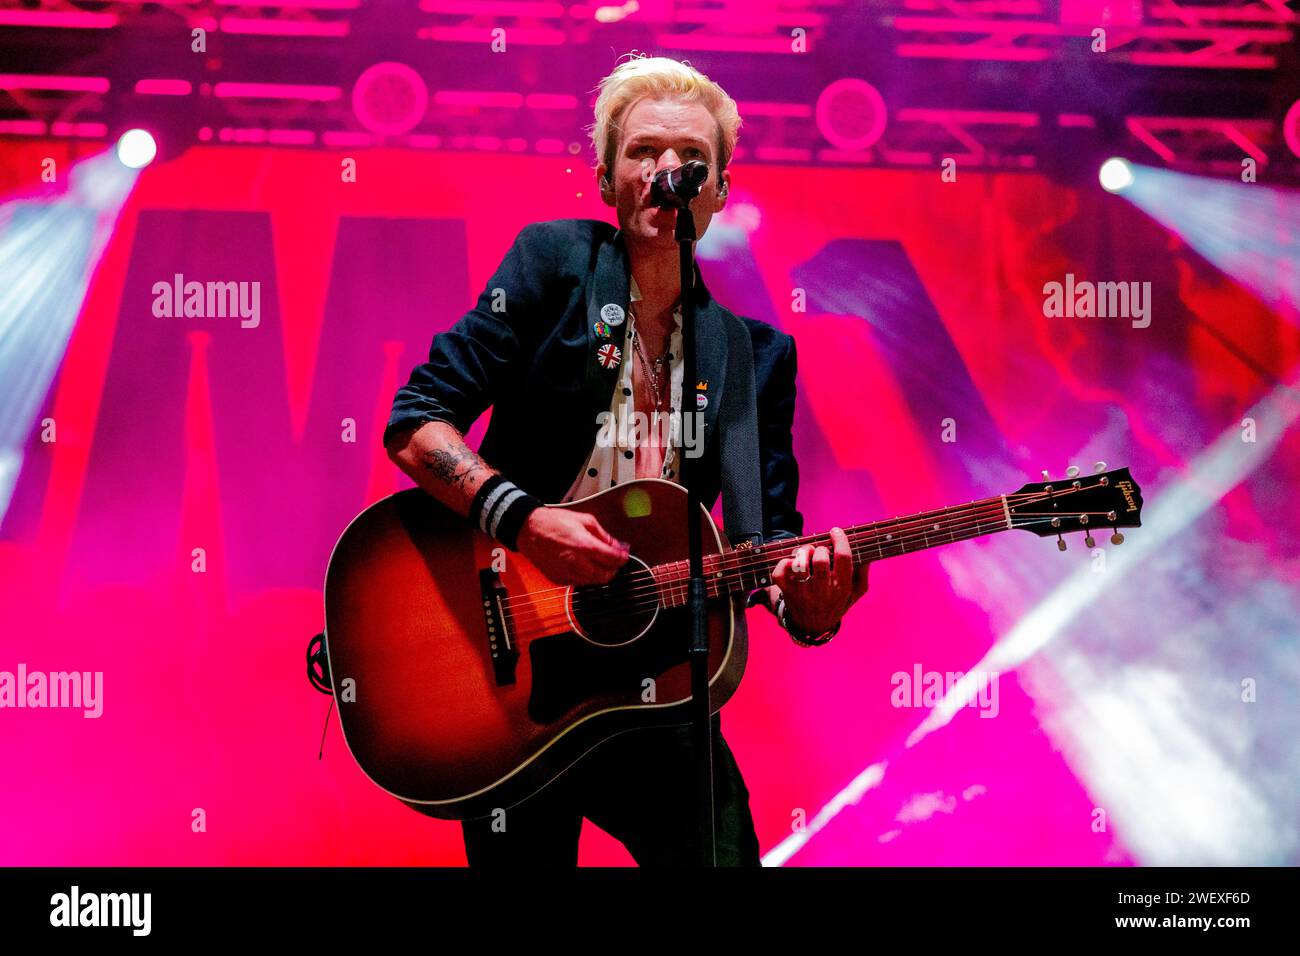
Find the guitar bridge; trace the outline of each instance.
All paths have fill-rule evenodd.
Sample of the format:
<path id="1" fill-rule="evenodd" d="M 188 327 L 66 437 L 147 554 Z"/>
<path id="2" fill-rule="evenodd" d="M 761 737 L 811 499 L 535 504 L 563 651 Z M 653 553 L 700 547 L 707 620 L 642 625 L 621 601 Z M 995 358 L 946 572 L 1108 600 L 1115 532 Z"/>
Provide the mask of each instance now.
<path id="1" fill-rule="evenodd" d="M 513 622 L 505 603 L 508 593 L 497 572 L 489 568 L 480 570 L 479 574 L 481 597 L 485 623 L 485 632 L 497 686 L 510 685 L 516 683 L 516 667 L 519 654 L 512 637 Z"/>

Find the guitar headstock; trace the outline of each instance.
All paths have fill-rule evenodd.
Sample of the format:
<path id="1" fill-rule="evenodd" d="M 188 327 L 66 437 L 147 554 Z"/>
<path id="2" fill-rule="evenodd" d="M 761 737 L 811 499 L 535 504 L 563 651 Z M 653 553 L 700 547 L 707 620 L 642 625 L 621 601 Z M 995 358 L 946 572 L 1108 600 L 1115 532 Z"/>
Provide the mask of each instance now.
<path id="1" fill-rule="evenodd" d="M 1108 471 L 1104 462 L 1098 462 L 1092 475 L 1080 477 L 1078 468 L 1071 467 L 1064 478 L 1027 484 L 1006 498 L 1012 526 L 1046 537 L 1081 531 L 1086 532 L 1085 545 L 1091 549 L 1095 544 L 1093 531 L 1111 529 L 1110 542 L 1117 545 L 1125 540 L 1118 528 L 1139 527 L 1143 501 L 1140 490 L 1127 468 Z M 1065 543 L 1062 537 L 1058 542 L 1059 550 L 1065 550 Z"/>

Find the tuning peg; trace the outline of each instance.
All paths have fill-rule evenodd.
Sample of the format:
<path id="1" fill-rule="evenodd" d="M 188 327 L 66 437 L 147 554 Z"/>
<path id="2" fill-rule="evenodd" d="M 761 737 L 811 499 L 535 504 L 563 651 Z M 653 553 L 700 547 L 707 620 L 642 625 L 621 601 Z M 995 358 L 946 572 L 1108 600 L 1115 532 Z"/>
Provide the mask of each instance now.
<path id="1" fill-rule="evenodd" d="M 1118 546 L 1124 542 L 1125 538 L 1123 534 L 1116 530 L 1110 538 L 1110 542 L 1114 545 Z"/>
<path id="2" fill-rule="evenodd" d="M 1058 534 L 1058 550 L 1062 552 L 1066 551 L 1067 547 L 1066 543 L 1062 537 Z"/>
<path id="3" fill-rule="evenodd" d="M 1044 469 L 1041 473 L 1044 480 L 1050 480 L 1050 474 L 1048 470 Z"/>
<path id="4" fill-rule="evenodd" d="M 1084 539 L 1086 547 L 1090 549 L 1094 548 L 1096 544 L 1095 540 L 1092 535 L 1090 531 L 1088 531 Z"/>
<path id="5" fill-rule="evenodd" d="M 1071 465 L 1067 470 L 1067 477 L 1074 478 L 1078 476 L 1080 469 L 1076 466 Z"/>
<path id="6" fill-rule="evenodd" d="M 1097 461 L 1094 465 L 1094 473 L 1101 473 L 1105 471 L 1107 467 L 1106 462 L 1102 461 Z"/>

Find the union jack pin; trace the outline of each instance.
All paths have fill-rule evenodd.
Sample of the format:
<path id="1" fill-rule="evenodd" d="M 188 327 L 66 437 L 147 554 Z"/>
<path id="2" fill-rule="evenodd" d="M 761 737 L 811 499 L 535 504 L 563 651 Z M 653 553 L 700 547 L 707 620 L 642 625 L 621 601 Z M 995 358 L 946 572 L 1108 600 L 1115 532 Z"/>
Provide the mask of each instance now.
<path id="1" fill-rule="evenodd" d="M 609 369 L 618 366 L 621 360 L 621 350 L 616 346 L 611 343 L 602 346 L 596 351 L 597 358 L 602 367 Z"/>

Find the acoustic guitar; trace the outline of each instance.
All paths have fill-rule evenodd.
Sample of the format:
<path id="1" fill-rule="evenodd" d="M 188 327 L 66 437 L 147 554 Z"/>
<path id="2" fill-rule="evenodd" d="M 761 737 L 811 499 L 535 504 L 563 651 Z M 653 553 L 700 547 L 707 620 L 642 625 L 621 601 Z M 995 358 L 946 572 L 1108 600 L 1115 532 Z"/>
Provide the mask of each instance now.
<path id="1" fill-rule="evenodd" d="M 347 526 L 331 555 L 325 586 L 325 639 L 332 685 L 347 746 L 364 772 L 383 790 L 423 814 L 446 819 L 474 818 L 514 805 L 541 789 L 603 740 L 634 728 L 689 723 L 686 492 L 678 483 L 642 478 L 560 506 L 594 515 L 611 534 L 631 544 L 631 557 L 610 583 L 591 586 L 557 586 L 521 555 L 508 550 L 418 488 L 399 492 L 370 505 Z M 845 528 L 856 565 L 1013 529 L 1048 537 L 1083 531 L 1088 549 L 1103 530 L 1118 545 L 1124 528 L 1140 526 L 1142 494 L 1126 468 L 1092 475 L 1023 485 L 1018 491 L 948 508 Z M 734 550 L 706 510 L 700 508 L 708 596 L 710 707 L 715 714 L 738 688 L 746 663 L 745 603 L 751 591 L 767 586 L 776 563 L 800 544 L 830 544 L 827 533 Z"/>

